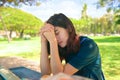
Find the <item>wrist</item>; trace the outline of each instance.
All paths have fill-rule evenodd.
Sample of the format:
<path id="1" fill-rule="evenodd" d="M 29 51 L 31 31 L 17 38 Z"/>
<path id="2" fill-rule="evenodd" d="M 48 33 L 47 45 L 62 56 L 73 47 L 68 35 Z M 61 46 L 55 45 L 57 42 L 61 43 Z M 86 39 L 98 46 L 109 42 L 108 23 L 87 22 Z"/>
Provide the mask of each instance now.
<path id="1" fill-rule="evenodd" d="M 50 44 L 57 44 L 57 41 L 58 40 L 54 39 L 50 41 Z"/>
<path id="2" fill-rule="evenodd" d="M 41 39 L 41 44 L 47 44 L 47 40 L 45 40 Z"/>

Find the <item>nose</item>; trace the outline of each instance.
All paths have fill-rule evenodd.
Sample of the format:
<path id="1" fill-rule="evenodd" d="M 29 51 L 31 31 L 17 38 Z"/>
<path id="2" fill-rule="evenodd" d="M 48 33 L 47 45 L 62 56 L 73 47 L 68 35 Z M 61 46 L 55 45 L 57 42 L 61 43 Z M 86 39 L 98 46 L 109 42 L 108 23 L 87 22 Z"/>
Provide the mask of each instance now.
<path id="1" fill-rule="evenodd" d="M 60 38 L 59 40 L 59 36 L 56 36 L 57 43 L 58 41 L 59 43 Z"/>

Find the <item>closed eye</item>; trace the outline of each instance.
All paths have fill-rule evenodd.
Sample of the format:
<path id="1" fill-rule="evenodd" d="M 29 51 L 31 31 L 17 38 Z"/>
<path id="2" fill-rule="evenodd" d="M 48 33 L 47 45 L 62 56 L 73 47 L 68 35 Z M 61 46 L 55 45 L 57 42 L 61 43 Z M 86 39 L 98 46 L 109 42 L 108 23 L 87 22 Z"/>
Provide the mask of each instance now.
<path id="1" fill-rule="evenodd" d="M 58 35 L 59 33 L 59 31 L 55 31 L 55 35 Z"/>

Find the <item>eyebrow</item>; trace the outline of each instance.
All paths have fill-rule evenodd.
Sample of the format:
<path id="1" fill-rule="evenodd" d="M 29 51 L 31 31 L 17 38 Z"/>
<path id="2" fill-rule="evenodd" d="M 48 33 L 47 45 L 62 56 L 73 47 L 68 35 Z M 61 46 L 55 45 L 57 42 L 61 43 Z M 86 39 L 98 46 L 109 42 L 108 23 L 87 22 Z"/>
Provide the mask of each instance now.
<path id="1" fill-rule="evenodd" d="M 54 32 L 55 30 L 55 32 L 59 30 L 55 29 Z"/>

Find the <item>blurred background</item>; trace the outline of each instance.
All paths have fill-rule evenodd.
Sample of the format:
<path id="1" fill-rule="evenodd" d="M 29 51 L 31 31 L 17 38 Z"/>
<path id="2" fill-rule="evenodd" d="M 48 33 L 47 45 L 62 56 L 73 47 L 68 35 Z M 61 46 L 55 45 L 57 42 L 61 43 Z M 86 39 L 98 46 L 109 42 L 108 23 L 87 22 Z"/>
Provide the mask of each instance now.
<path id="1" fill-rule="evenodd" d="M 90 37 L 95 40 L 98 45 L 99 46 L 102 59 L 102 65 L 106 80 L 120 80 L 120 52 L 120 0 L 0 0 L 0 59 L 5 59 L 12 56 L 18 56 L 23 58 L 27 60 L 32 60 L 39 63 L 40 53 L 40 38 L 38 34 L 39 30 L 47 19 L 51 16 L 56 13 L 62 13 L 69 17 L 73 23 L 78 34 L 80 35 L 84 35 Z"/>

